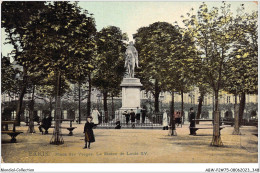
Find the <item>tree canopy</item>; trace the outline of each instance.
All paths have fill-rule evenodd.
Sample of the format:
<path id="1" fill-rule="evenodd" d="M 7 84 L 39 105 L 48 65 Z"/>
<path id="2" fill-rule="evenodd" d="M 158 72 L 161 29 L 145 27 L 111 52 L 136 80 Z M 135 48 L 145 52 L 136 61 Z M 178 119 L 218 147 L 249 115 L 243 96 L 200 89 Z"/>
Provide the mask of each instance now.
<path id="1" fill-rule="evenodd" d="M 252 14 L 248 14 L 243 12 L 243 5 L 241 5 L 240 12 L 233 21 L 233 25 L 232 29 L 233 33 L 233 48 L 231 52 L 230 57 L 225 66 L 225 72 L 227 79 L 225 89 L 230 93 L 237 95 L 242 93 L 253 94 L 257 94 L 258 86 L 258 41 L 257 43 L 258 35 L 257 12 L 252 12 Z"/>
<path id="2" fill-rule="evenodd" d="M 157 22 L 145 27 L 139 28 L 137 32 L 134 36 L 135 44 L 139 54 L 139 63 L 140 69 L 137 70 L 137 76 L 140 77 L 145 90 L 152 93 L 155 99 L 155 111 L 158 112 L 159 110 L 159 106 L 158 101 L 159 93 L 167 88 L 168 82 L 164 82 L 166 78 L 168 79 L 172 77 L 168 75 L 166 76 L 164 75 L 169 73 L 170 68 L 174 68 L 177 67 L 173 65 L 174 61 L 176 58 L 176 53 L 178 48 L 180 44 L 181 36 L 180 32 L 177 28 L 170 24 L 165 22 Z"/>
<path id="3" fill-rule="evenodd" d="M 120 28 L 114 26 L 110 26 L 105 28 L 98 32 L 96 37 L 97 43 L 97 55 L 95 69 L 93 83 L 102 93 L 109 93 L 115 96 L 119 94 L 120 90 L 120 84 L 123 78 L 125 72 L 124 65 L 124 55 L 126 48 L 124 41 L 128 39 L 125 33 L 124 35 L 120 29 Z"/>

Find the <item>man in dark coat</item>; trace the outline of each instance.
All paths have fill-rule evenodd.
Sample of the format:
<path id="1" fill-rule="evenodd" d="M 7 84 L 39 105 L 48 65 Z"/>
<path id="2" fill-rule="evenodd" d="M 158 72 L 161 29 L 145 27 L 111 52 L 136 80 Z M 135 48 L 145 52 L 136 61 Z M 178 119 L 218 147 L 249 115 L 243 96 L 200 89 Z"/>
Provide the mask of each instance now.
<path id="1" fill-rule="evenodd" d="M 146 115 L 146 111 L 145 107 L 141 110 L 142 118 L 142 122 L 144 125 Z"/>
<path id="2" fill-rule="evenodd" d="M 134 113 L 133 109 L 131 109 L 130 114 L 131 120 L 132 128 L 135 128 L 135 111 Z"/>
<path id="3" fill-rule="evenodd" d="M 48 130 L 46 127 L 47 122 L 47 118 L 45 116 L 42 120 L 41 125 L 38 127 L 40 132 L 43 134 L 43 132 L 42 128 L 44 128 L 45 129 L 45 134 L 49 133 L 46 131 L 46 128 Z"/>
<path id="4" fill-rule="evenodd" d="M 138 106 L 137 108 L 136 113 L 136 119 L 138 126 L 140 122 L 140 120 L 141 108 L 140 110 Z"/>
<path id="5" fill-rule="evenodd" d="M 196 135 L 196 133 L 194 129 L 191 129 L 195 127 L 195 120 L 194 122 L 195 118 L 195 113 L 193 109 L 193 107 L 190 108 L 189 116 L 190 126 L 189 125 L 190 131 L 190 135 Z"/>
<path id="6" fill-rule="evenodd" d="M 84 127 L 85 139 L 85 147 L 83 149 L 89 148 L 90 150 L 90 144 L 91 142 L 95 142 L 95 137 L 93 131 L 94 123 L 92 121 L 93 118 L 90 115 L 89 117 L 88 115 L 87 120 Z M 88 142 L 88 147 L 87 145 Z"/>
<path id="7" fill-rule="evenodd" d="M 52 117 L 49 115 L 46 120 L 46 127 L 49 129 L 51 127 L 52 121 Z"/>
<path id="8" fill-rule="evenodd" d="M 125 115 L 126 121 L 126 125 L 128 125 L 130 119 L 130 115 L 128 111 L 124 111 L 123 115 Z"/>
<path id="9" fill-rule="evenodd" d="M 49 114 L 47 118 L 45 116 L 42 120 L 42 124 L 38 127 L 41 133 L 43 134 L 42 128 L 44 128 L 45 132 L 45 134 L 48 134 L 48 130 L 51 126 L 52 122 L 52 118 Z"/>

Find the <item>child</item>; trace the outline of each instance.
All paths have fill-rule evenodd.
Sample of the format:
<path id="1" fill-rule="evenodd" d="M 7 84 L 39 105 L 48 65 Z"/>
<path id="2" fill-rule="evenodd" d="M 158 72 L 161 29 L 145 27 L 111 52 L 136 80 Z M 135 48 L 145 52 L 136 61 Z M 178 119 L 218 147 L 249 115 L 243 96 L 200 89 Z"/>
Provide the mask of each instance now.
<path id="1" fill-rule="evenodd" d="M 130 114 L 131 120 L 132 128 L 135 128 L 135 111 L 134 113 L 133 109 L 131 109 Z"/>
<path id="2" fill-rule="evenodd" d="M 90 150 L 90 144 L 91 142 L 95 142 L 95 138 L 92 128 L 93 130 L 94 124 L 92 121 L 93 118 L 90 116 L 87 117 L 87 122 L 86 122 L 84 127 L 85 139 L 85 147 L 82 149 L 86 149 L 88 147 Z M 88 141 L 88 145 L 87 147 L 87 143 Z"/>
<path id="3" fill-rule="evenodd" d="M 120 120 L 118 120 L 116 121 L 116 125 L 115 129 L 121 129 L 121 127 Z"/>

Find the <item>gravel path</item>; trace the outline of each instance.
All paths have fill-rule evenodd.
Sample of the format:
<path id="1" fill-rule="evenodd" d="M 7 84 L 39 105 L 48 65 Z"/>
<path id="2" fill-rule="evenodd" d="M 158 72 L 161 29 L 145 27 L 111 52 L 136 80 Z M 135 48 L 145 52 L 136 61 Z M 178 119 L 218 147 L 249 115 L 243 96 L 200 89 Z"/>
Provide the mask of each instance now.
<path id="1" fill-rule="evenodd" d="M 190 136 L 189 133 L 188 125 L 185 125 L 181 128 L 177 127 L 177 136 L 168 136 L 168 131 L 153 129 L 100 129 L 94 129 L 96 142 L 91 144 L 91 149 L 83 149 L 84 143 L 83 128 L 84 124 L 74 124 L 75 128 L 73 136 L 68 136 L 68 130 L 62 129 L 64 144 L 58 146 L 49 144 L 52 136 L 53 129 L 50 130 L 51 133 L 47 135 L 42 135 L 36 126 L 36 134 L 27 134 L 27 126 L 23 125 L 16 128 L 25 132 L 17 137 L 17 143 L 10 143 L 10 137 L 6 135 L 2 135 L 2 155 L 4 162 L 9 163 L 258 163 L 258 137 L 252 134 L 257 133 L 257 128 L 253 127 L 245 126 L 241 128 L 242 135 L 232 135 L 233 127 L 227 126 L 221 132 L 221 136 L 224 146 L 222 147 L 212 147 L 209 145 L 212 139 L 212 130 L 201 130 L 197 131 L 197 136 Z"/>

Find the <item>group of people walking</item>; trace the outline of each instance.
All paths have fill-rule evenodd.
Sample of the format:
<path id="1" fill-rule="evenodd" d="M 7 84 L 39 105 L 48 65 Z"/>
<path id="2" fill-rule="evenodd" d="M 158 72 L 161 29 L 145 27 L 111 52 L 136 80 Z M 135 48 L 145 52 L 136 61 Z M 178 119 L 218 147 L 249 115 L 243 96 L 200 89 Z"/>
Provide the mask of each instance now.
<path id="1" fill-rule="evenodd" d="M 163 122 L 162 120 L 163 124 L 162 122 L 163 126 L 163 130 L 168 130 L 168 127 L 170 123 L 169 124 L 170 118 L 168 118 L 167 112 L 168 111 L 164 110 L 163 117 Z M 182 122 L 182 116 L 180 111 L 176 111 L 175 113 L 174 111 L 173 117 L 175 121 L 175 125 L 176 123 L 178 127 Z"/>
<path id="2" fill-rule="evenodd" d="M 195 135 L 196 133 L 193 128 L 195 127 L 195 120 L 194 122 L 195 117 L 195 113 L 193 107 L 192 108 L 191 106 L 190 111 L 188 116 L 190 124 L 189 128 L 190 130 L 190 135 Z M 163 128 L 163 130 L 168 130 L 168 127 L 170 123 L 168 122 L 170 122 L 170 118 L 168 117 L 167 112 L 168 111 L 164 110 L 162 122 Z M 182 119 L 181 121 L 182 116 L 180 111 L 176 111 L 173 115 L 173 117 L 177 126 L 182 123 Z"/>

